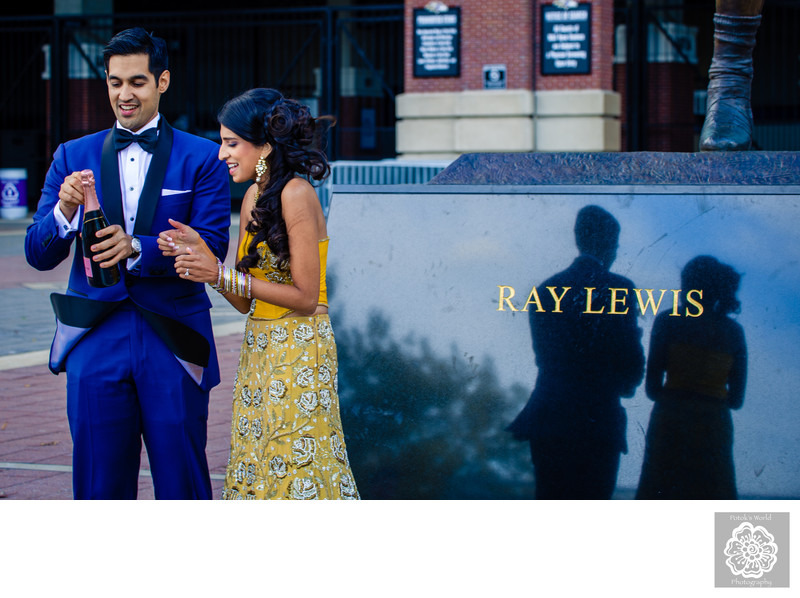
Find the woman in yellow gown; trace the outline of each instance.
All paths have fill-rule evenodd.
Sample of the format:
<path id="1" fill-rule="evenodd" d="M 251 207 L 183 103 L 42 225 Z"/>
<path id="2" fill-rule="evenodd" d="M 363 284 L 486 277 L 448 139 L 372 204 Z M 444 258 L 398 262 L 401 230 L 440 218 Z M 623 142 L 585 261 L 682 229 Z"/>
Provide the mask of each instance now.
<path id="1" fill-rule="evenodd" d="M 159 243 L 165 255 L 175 256 L 175 268 L 184 279 L 209 283 L 242 313 L 249 313 L 234 386 L 231 445 L 222 499 L 359 499 L 359 495 L 348 459 L 339 411 L 337 387 L 337 353 L 327 307 L 326 262 L 328 242 L 325 218 L 313 187 L 304 177 L 321 180 L 331 172 L 326 157 L 317 145 L 325 122 L 312 117 L 307 107 L 270 89 L 253 89 L 227 102 L 219 113 L 221 144 L 219 159 L 225 161 L 234 182 L 256 181 L 246 193 L 242 203 L 236 269 L 225 267 L 210 253 L 197 232 L 179 222 L 170 222 L 175 228 L 160 234 Z"/>

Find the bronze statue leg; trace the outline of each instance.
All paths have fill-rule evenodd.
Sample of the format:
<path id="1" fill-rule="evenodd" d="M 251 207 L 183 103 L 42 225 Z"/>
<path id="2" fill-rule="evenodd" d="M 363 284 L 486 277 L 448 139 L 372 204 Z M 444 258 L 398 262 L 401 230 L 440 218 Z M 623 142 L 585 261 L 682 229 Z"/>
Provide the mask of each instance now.
<path id="1" fill-rule="evenodd" d="M 753 121 L 751 105 L 751 84 L 753 73 L 752 55 L 757 31 L 761 21 L 761 12 L 764 0 L 717 0 L 716 4 L 714 44 L 714 55 L 710 66 L 706 116 L 700 138 L 700 150 L 705 151 L 730 151 L 750 149 L 752 142 Z"/>
<path id="2" fill-rule="evenodd" d="M 716 13 L 720 14 L 744 16 L 755 16 L 760 15 L 764 4 L 764 0 L 716 0 Z"/>

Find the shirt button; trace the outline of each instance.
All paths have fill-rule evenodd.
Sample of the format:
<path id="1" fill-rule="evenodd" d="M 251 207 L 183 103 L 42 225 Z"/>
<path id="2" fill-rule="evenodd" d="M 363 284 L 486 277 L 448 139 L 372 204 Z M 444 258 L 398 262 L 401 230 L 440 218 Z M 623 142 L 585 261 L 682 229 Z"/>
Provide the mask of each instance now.
<path id="1" fill-rule="evenodd" d="M 134 191 L 134 187 L 130 187 L 129 189 L 130 191 Z"/>

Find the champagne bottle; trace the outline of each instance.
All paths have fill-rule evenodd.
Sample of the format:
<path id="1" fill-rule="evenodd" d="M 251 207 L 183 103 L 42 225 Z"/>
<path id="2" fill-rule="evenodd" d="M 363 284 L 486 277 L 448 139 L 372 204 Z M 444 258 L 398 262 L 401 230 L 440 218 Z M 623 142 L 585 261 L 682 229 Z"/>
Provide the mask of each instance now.
<path id="1" fill-rule="evenodd" d="M 91 251 L 91 246 L 102 240 L 96 236 L 97 231 L 107 227 L 108 222 L 99 204 L 95 187 L 95 180 L 92 170 L 81 170 L 81 181 L 84 192 L 84 217 L 81 237 L 83 249 L 85 271 L 89 284 L 94 287 L 109 287 L 119 282 L 121 277 L 118 265 L 107 268 L 101 268 L 99 263 L 91 258 L 96 254 Z"/>

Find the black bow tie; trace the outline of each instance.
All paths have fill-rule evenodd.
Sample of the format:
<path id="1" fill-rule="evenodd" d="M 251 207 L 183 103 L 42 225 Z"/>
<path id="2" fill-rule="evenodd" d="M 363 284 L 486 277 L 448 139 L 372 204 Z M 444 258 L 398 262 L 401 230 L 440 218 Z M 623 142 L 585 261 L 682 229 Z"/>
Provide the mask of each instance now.
<path id="1" fill-rule="evenodd" d="M 138 143 L 146 152 L 153 153 L 158 137 L 157 132 L 157 128 L 151 128 L 146 130 L 140 134 L 134 134 L 127 130 L 115 126 L 114 142 L 116 151 L 119 151 L 127 147 L 134 142 Z"/>

